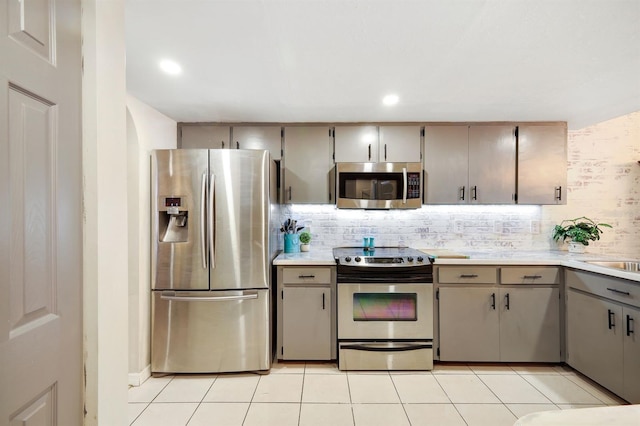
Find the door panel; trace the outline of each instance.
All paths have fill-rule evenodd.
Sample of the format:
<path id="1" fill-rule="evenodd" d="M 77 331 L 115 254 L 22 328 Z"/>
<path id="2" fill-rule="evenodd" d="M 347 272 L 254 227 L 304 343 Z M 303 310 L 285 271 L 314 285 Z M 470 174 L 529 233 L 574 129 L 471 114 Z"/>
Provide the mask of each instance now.
<path id="1" fill-rule="evenodd" d="M 425 176 L 424 203 L 429 204 L 467 204 L 470 196 L 468 184 L 469 150 L 468 143 L 469 131 L 467 125 L 452 125 L 450 126 L 425 126 L 425 137 L 424 141 L 425 147 L 424 162 Z"/>
<path id="2" fill-rule="evenodd" d="M 499 312 L 497 308 L 497 289 L 490 288 L 450 287 L 442 287 L 439 289 L 440 361 L 499 361 L 499 344 L 500 340 L 499 329 Z"/>
<path id="3" fill-rule="evenodd" d="M 329 287 L 284 287 L 283 292 L 283 359 L 306 360 L 331 360 L 331 300 Z"/>
<path id="4" fill-rule="evenodd" d="M 231 128 L 228 126 L 204 125 L 183 125 L 180 128 L 180 148 L 185 149 L 220 149 L 231 148 L 230 138 Z"/>
<path id="5" fill-rule="evenodd" d="M 624 334 L 623 339 L 624 379 L 624 392 L 620 395 L 633 404 L 640 404 L 640 369 L 640 309 L 629 307 L 623 307 Z"/>
<path id="6" fill-rule="evenodd" d="M 0 4 L 0 153 L 0 198 L 3 202 L 3 218 L 0 222 L 0 425 L 78 425 L 82 424 L 82 193 L 81 87 L 80 2 L 67 2 L 2 0 Z"/>
<path id="7" fill-rule="evenodd" d="M 268 288 L 270 281 L 269 223 L 270 217 L 270 163 L 268 153 L 264 151 L 244 150 L 211 150 L 210 155 L 211 194 L 214 204 L 211 220 L 215 223 L 212 230 L 214 243 L 210 249 L 211 258 L 210 283 L 211 289 L 260 288 Z"/>
<path id="8" fill-rule="evenodd" d="M 421 151 L 420 147 L 421 141 L 421 130 L 420 126 L 413 126 L 401 125 L 397 126 L 388 125 L 379 127 L 379 135 L 380 143 L 378 157 L 378 162 L 419 162 L 421 158 L 420 155 Z"/>
<path id="9" fill-rule="evenodd" d="M 206 254 L 206 240 L 204 215 L 206 184 L 208 177 L 208 150 L 156 150 L 152 156 L 152 240 L 152 289 L 209 289 L 208 265 Z M 180 199 L 179 213 L 187 217 L 180 219 L 172 216 L 167 204 L 177 204 L 166 201 L 173 198 Z M 185 220 L 180 225 L 178 220 Z"/>
<path id="10" fill-rule="evenodd" d="M 270 366 L 270 314 L 269 290 L 251 290 L 247 291 L 213 291 L 173 292 L 153 291 L 152 308 L 152 355 L 151 366 L 152 372 L 166 372 L 199 373 L 268 370 Z"/>

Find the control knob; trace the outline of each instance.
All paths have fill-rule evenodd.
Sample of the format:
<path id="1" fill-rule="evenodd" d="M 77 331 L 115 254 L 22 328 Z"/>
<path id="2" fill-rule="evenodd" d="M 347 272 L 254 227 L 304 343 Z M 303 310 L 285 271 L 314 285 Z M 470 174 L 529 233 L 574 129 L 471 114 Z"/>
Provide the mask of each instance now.
<path id="1" fill-rule="evenodd" d="M 418 263 L 419 262 L 423 262 L 423 257 L 419 256 L 417 258 Z"/>
<path id="2" fill-rule="evenodd" d="M 355 259 L 356 262 L 360 262 L 361 260 L 362 259 L 358 256 L 356 256 Z"/>
<path id="3" fill-rule="evenodd" d="M 410 256 L 407 258 L 408 262 L 413 262 L 413 260 L 414 260 L 412 256 Z"/>
<path id="4" fill-rule="evenodd" d="M 350 256 L 346 256 L 345 259 L 346 262 L 350 262 L 351 261 L 351 257 Z"/>

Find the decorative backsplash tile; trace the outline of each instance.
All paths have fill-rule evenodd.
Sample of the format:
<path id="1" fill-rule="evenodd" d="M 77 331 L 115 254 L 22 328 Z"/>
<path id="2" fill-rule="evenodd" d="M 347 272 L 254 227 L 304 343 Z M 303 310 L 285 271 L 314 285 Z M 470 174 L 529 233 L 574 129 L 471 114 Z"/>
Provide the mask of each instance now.
<path id="1" fill-rule="evenodd" d="M 585 216 L 615 226 L 612 230 L 606 229 L 600 241 L 591 244 L 586 250 L 591 253 L 622 254 L 640 258 L 640 133 L 640 111 L 576 131 L 570 131 L 568 137 L 568 204 L 561 206 L 425 206 L 416 210 L 338 210 L 332 205 L 284 205 L 281 211 L 282 217 L 295 217 L 311 229 L 313 247 L 360 246 L 364 236 L 375 236 L 377 246 L 407 246 L 427 248 L 445 248 L 455 250 L 542 250 L 559 248 L 550 238 L 552 227 L 564 219 Z"/>

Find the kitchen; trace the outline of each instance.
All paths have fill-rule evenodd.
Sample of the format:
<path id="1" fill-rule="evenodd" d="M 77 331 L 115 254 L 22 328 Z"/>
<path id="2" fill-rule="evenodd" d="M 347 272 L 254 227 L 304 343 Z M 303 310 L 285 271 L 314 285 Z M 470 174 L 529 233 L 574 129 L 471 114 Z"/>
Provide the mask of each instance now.
<path id="1" fill-rule="evenodd" d="M 637 155 L 637 142 L 633 135 L 637 133 L 637 113 L 609 122 L 583 128 L 571 128 L 568 137 L 568 173 L 569 201 L 566 206 L 463 206 L 459 207 L 427 205 L 418 210 L 402 211 L 359 211 L 337 210 L 330 205 L 283 204 L 281 218 L 294 217 L 310 227 L 313 235 L 312 250 L 328 249 L 343 245 L 359 245 L 363 235 L 375 235 L 377 245 L 407 245 L 413 247 L 439 247 L 459 251 L 483 251 L 500 249 L 545 250 L 555 247 L 548 236 L 554 224 L 567 217 L 581 216 L 588 207 L 589 215 L 601 219 L 615 222 L 615 228 L 604 235 L 599 244 L 590 249 L 602 253 L 637 253 L 638 249 L 634 239 L 620 234 L 622 229 L 638 229 L 634 206 L 617 200 L 636 193 L 637 170 L 633 169 Z M 598 141 L 617 140 L 616 148 L 603 153 Z M 603 156 L 610 156 L 610 169 L 601 162 L 595 162 Z M 612 164 L 625 164 L 621 171 Z M 594 180 L 594 171 L 602 173 Z M 594 199 L 602 200 L 597 203 L 590 203 Z M 135 104 L 131 110 L 135 117 Z"/>
<path id="2" fill-rule="evenodd" d="M 393 213 L 393 223 L 403 225 L 397 233 L 409 245 L 417 247 L 424 234 L 427 244 L 463 251 L 471 244 L 484 250 L 505 247 L 537 250 L 551 246 L 547 235 L 551 226 L 565 218 L 585 214 L 614 223 L 614 227 L 591 251 L 606 253 L 637 253 L 638 229 L 637 218 L 637 152 L 637 78 L 624 79 L 626 75 L 637 76 L 634 30 L 629 30 L 613 40 L 604 36 L 616 34 L 628 20 L 636 22 L 635 8 L 612 17 L 613 10 L 591 10 L 582 17 L 588 22 L 588 31 L 573 27 L 573 11 L 580 10 L 580 5 L 570 4 L 559 9 L 557 19 L 550 19 L 552 29 L 559 23 L 578 38 L 569 44 L 570 50 L 588 43 L 590 33 L 598 33 L 591 46 L 603 47 L 598 54 L 569 58 L 576 68 L 554 71 L 579 84 L 564 98 L 575 100 L 574 105 L 540 102 L 541 108 L 531 114 L 531 120 L 567 120 L 569 124 L 568 147 L 568 181 L 571 192 L 567 206 L 548 207 L 498 206 L 451 208 L 444 206 L 424 206 L 418 211 Z M 129 213 L 130 241 L 114 241 L 109 226 L 101 233 L 92 234 L 92 226 L 88 227 L 88 242 L 98 241 L 101 248 L 97 264 L 104 266 L 86 265 L 87 286 L 85 312 L 97 325 L 88 320 L 85 333 L 88 339 L 88 388 L 92 389 L 99 372 L 105 372 L 97 385 L 106 401 L 100 402 L 113 409 L 101 409 L 102 416 L 121 411 L 116 408 L 126 403 L 125 378 L 110 372 L 126 370 L 128 352 L 130 356 L 130 381 L 141 376 L 148 363 L 149 294 L 148 255 L 148 184 L 143 180 L 148 174 L 147 154 L 151 148 L 176 147 L 176 122 L 188 120 L 184 117 L 173 119 L 153 108 L 150 100 L 139 101 L 134 93 L 126 99 L 131 121 L 136 127 L 128 136 L 129 147 L 125 143 L 125 120 L 105 113 L 100 118 L 100 134 L 110 143 L 101 144 L 99 157 L 115 174 L 100 175 L 101 190 L 97 191 L 93 180 L 87 179 L 88 195 L 93 191 L 109 214 L 100 215 L 102 221 L 110 222 L 115 230 L 125 225 L 124 206 Z M 455 121 L 522 120 L 526 115 L 513 94 L 502 98 L 484 93 L 485 102 L 474 104 L 465 111 L 457 96 L 465 85 L 458 84 L 445 92 L 449 95 L 413 116 L 403 117 L 377 106 L 364 116 L 351 115 L 336 103 L 340 98 L 354 99 L 354 93 L 344 96 L 313 96 L 313 101 L 334 115 L 330 117 L 293 118 L 259 117 L 251 121 L 274 122 L 333 121 L 338 114 L 341 121 L 353 122 L 374 121 Z M 388 229 L 386 216 L 377 212 L 341 212 L 326 206 L 284 206 L 285 215 L 310 220 L 315 245 L 330 247 L 358 241 L 361 236 L 375 230 Z M 98 43 L 97 51 L 112 60 L 114 79 L 101 80 L 100 84 L 110 89 L 111 93 L 101 93 L 100 101 L 124 103 L 124 65 L 119 56 Z M 488 20 L 491 15 L 500 16 L 500 4 L 481 3 L 477 8 L 470 7 L 455 18 L 441 21 L 473 25 L 473 15 Z M 124 48 L 124 10 L 121 21 L 110 22 L 108 39 Z M 129 179 L 129 187 L 121 180 L 123 163 L 128 148 L 130 157 L 129 173 L 142 179 Z M 214 38 L 196 37 L 205 40 L 227 40 L 230 33 L 238 35 L 238 46 L 243 46 L 240 34 L 250 34 L 222 25 L 226 35 Z M 599 79 L 580 80 L 582 68 L 590 68 L 608 84 L 588 84 Z M 492 73 L 475 60 L 471 62 L 478 80 L 486 80 Z M 341 89 L 354 85 L 352 80 L 333 74 L 327 79 Z M 263 88 L 272 84 L 249 72 L 237 75 L 243 83 L 255 79 Z M 92 197 L 87 197 L 89 225 L 95 225 L 97 205 Z M 539 84 L 530 84 L 542 99 L 550 100 L 561 85 L 559 81 L 550 92 L 542 93 Z M 213 113 L 205 121 L 249 121 L 230 114 L 220 116 Z M 564 55 L 565 51 L 534 67 L 536 71 L 557 63 Z M 379 244 L 397 243 L 394 236 L 375 235 Z M 558 34 L 545 35 L 532 30 L 543 41 L 563 40 Z M 128 299 L 131 306 L 129 317 L 114 318 L 109 312 L 126 312 Z M 535 8 L 529 4 L 530 25 L 539 23 Z M 447 29 L 437 19 L 428 26 L 439 33 Z M 430 80 L 439 86 L 450 69 L 440 70 L 438 77 Z M 535 42 L 526 42 L 510 38 L 515 46 L 534 46 Z M 154 87 L 172 87 L 174 80 L 155 82 Z M 242 12 L 262 16 L 264 10 L 258 7 L 252 11 L 250 7 Z M 95 395 L 88 391 L 89 411 L 93 413 Z M 322 80 L 316 79 L 297 87 L 311 88 Z M 462 80 L 470 87 L 481 87 L 477 81 Z M 359 12 L 372 12 L 367 7 L 354 3 Z M 329 39 L 326 43 L 338 47 L 342 41 Z M 323 43 L 306 39 L 310 46 L 318 47 Z M 405 75 L 404 80 L 416 82 L 421 79 Z M 181 93 L 173 93 L 173 103 L 178 103 Z M 512 79 L 499 75 L 501 82 L 497 87 Z M 605 30 L 604 23 L 613 22 L 613 29 Z M 99 336 L 111 344 L 96 344 Z M 398 12 L 386 10 L 388 16 L 398 17 Z M 609 99 L 609 94 L 619 94 L 616 100 Z M 510 28 L 520 26 L 514 18 Z M 403 90 L 401 99 L 412 90 Z M 173 25 L 170 21 L 163 26 L 170 29 Z M 495 45 L 495 35 L 487 43 Z M 124 335 L 130 335 L 128 348 Z M 307 19 L 294 21 L 304 25 Z M 260 37 L 248 37 L 252 43 Z M 156 73 L 145 72 L 150 79 Z M 239 90 L 231 90 L 238 99 Z M 517 91 L 519 97 L 526 98 L 524 93 Z M 87 59 L 84 69 L 91 69 Z M 540 81 L 529 76 L 526 81 Z M 256 97 L 247 95 L 254 104 Z M 166 12 L 164 16 L 180 16 Z M 319 54 L 320 60 L 330 56 Z M 304 33 L 298 24 L 297 33 Z M 327 37 L 325 30 L 319 40 Z M 133 58 L 127 60 L 133 68 Z M 233 79 L 226 79 L 228 87 Z M 474 37 L 466 36 L 467 43 Z M 349 68 L 362 69 L 352 64 Z M 326 65 L 317 68 L 325 71 Z M 331 223 L 339 220 L 340 226 Z"/>

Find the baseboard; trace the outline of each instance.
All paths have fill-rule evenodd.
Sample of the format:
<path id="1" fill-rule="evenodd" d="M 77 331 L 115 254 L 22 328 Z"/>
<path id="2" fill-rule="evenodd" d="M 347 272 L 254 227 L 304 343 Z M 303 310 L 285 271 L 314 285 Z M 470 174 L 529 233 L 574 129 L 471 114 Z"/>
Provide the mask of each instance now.
<path id="1" fill-rule="evenodd" d="M 128 376 L 128 381 L 130 386 L 139 386 L 143 383 L 151 376 L 150 365 L 148 365 L 139 373 L 129 373 Z"/>

